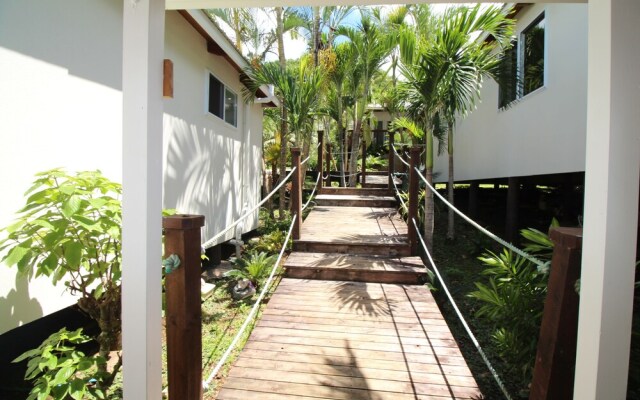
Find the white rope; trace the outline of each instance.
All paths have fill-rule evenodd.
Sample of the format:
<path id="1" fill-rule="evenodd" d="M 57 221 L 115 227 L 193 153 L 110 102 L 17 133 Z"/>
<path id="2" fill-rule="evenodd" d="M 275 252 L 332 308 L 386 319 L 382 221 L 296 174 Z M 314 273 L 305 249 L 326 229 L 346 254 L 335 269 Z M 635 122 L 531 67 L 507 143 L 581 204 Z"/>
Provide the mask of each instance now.
<path id="1" fill-rule="evenodd" d="M 443 279 L 431 255 L 428 250 L 426 245 L 421 235 L 417 224 L 414 218 L 412 218 L 412 222 L 424 251 L 436 275 L 442 286 L 442 288 L 450 302 L 459 319 L 477 350 L 483 359 L 487 367 L 492 374 L 506 399 L 510 400 L 512 399 L 502 381 L 478 342 L 475 336 L 464 318 Z"/>
<path id="2" fill-rule="evenodd" d="M 260 202 L 250 210 L 243 215 L 237 220 L 223 230 L 207 241 L 201 246 L 206 249 L 212 247 L 220 237 L 221 237 L 227 232 L 236 226 L 242 221 L 253 213 L 257 209 L 260 207 L 282 187 L 289 179 L 292 175 L 296 168 L 295 166 L 286 177 Z"/>
<path id="3" fill-rule="evenodd" d="M 418 175 L 425 183 L 428 188 L 441 200 L 449 207 L 461 217 L 489 237 L 497 242 L 513 251 L 515 253 L 532 262 L 542 269 L 547 269 L 549 262 L 542 262 L 535 257 L 523 251 L 512 244 L 507 242 L 498 236 L 489 231 L 485 228 L 481 226 L 463 213 L 450 203 L 428 183 L 426 179 L 416 167 L 415 169 L 418 173 Z"/>
<path id="4" fill-rule="evenodd" d="M 395 147 L 395 145 L 392 145 L 392 148 L 394 152 L 398 157 L 401 162 L 408 167 L 410 167 L 410 164 L 406 162 L 403 158 L 398 152 Z"/>
<path id="5" fill-rule="evenodd" d="M 313 198 L 313 197 L 318 186 L 321 176 L 319 173 L 316 182 L 307 202 L 306 203 L 302 208 L 303 212 L 306 209 Z"/>
<path id="6" fill-rule="evenodd" d="M 312 154 L 309 154 L 306 159 L 305 159 L 299 164 L 302 165 L 303 165 L 310 159 L 311 155 Z"/>
<path id="7" fill-rule="evenodd" d="M 396 192 L 403 208 L 408 212 L 408 208 L 406 204 L 400 195 L 401 192 L 400 192 L 398 187 L 396 183 L 395 184 L 395 179 L 392 179 L 392 182 L 394 186 Z"/>
<path id="8" fill-rule="evenodd" d="M 297 217 L 294 213 L 292 221 L 285 239 L 284 244 L 274 265 L 267 281 L 264 285 L 260 294 L 246 318 L 243 324 L 231 343 L 217 364 L 208 377 L 203 383 L 203 389 L 208 389 L 210 383 L 215 377 L 224 364 L 244 332 L 249 323 L 254 317 L 263 298 L 270 286 L 278 266 L 281 260 L 292 232 Z"/>

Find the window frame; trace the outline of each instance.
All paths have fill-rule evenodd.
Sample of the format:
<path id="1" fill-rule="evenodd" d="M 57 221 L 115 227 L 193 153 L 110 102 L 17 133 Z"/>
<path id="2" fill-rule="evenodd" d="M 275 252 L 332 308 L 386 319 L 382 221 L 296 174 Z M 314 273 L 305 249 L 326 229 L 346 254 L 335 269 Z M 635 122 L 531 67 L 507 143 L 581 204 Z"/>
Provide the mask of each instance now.
<path id="1" fill-rule="evenodd" d="M 543 10 L 513 38 L 512 44 L 515 41 L 515 47 L 516 60 L 514 81 L 516 86 L 515 91 L 515 98 L 508 103 L 502 104 L 503 92 L 503 88 L 499 83 L 498 100 L 498 110 L 505 110 L 518 102 L 531 95 L 546 88 L 547 84 L 548 62 L 548 56 L 546 17 L 546 10 Z M 542 83 L 539 87 L 525 94 L 524 92 L 525 56 L 525 42 L 527 33 L 543 21 L 545 21 L 545 25 L 543 41 L 543 60 Z"/>
<path id="2" fill-rule="evenodd" d="M 540 14 L 533 19 L 519 34 L 518 41 L 518 64 L 517 69 L 519 83 L 518 86 L 518 99 L 523 98 L 545 87 L 546 87 L 547 69 L 547 41 L 546 18 L 546 12 L 543 10 Z M 545 20 L 543 42 L 543 61 L 542 84 L 535 89 L 525 94 L 524 92 L 525 86 L 525 62 L 526 34 L 543 21 Z"/>
<path id="3" fill-rule="evenodd" d="M 206 83 L 205 110 L 206 114 L 213 116 L 221 120 L 226 124 L 234 128 L 238 128 L 238 116 L 239 112 L 238 101 L 238 96 L 237 92 L 227 85 L 212 72 L 209 70 L 206 71 Z M 221 112 L 221 116 L 211 110 L 211 98 L 212 78 L 218 82 L 220 87 L 220 102 L 219 107 Z M 233 124 L 227 120 L 227 92 L 233 95 L 234 99 L 233 104 Z"/>

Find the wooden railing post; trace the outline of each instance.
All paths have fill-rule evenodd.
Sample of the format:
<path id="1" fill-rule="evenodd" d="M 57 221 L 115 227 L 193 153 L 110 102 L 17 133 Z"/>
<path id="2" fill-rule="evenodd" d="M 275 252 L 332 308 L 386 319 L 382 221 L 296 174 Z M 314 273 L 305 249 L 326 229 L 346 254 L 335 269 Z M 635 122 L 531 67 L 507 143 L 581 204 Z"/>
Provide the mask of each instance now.
<path id="1" fill-rule="evenodd" d="M 291 202 L 291 211 L 295 216 L 295 222 L 293 228 L 292 235 L 294 240 L 300 239 L 300 233 L 302 221 L 302 200 L 301 175 L 301 166 L 300 161 L 301 148 L 295 147 L 291 148 L 292 160 L 292 168 L 295 168 L 292 177 Z"/>
<path id="2" fill-rule="evenodd" d="M 415 146 L 410 148 L 409 187 L 409 199 L 408 222 L 408 235 L 412 257 L 413 256 L 417 255 L 418 251 L 417 242 L 417 236 L 418 234 L 412 220 L 414 219 L 418 221 L 417 213 L 418 215 L 419 189 L 418 173 L 416 168 L 419 164 L 421 148 Z"/>
<path id="3" fill-rule="evenodd" d="M 163 226 L 165 233 L 165 258 L 175 254 L 180 261 L 179 266 L 166 274 L 165 282 L 166 292 L 166 322 L 168 385 L 169 399 L 197 400 L 202 398 L 202 344 L 201 321 L 201 291 L 200 287 L 201 277 L 201 228 L 204 224 L 204 215 L 176 215 L 163 218 Z"/>
<path id="4" fill-rule="evenodd" d="M 366 142 L 363 137 L 362 144 L 362 157 L 361 178 L 361 183 L 363 187 L 366 182 Z"/>
<path id="5" fill-rule="evenodd" d="M 328 142 L 326 146 L 327 147 L 326 164 L 326 174 L 327 176 L 325 180 L 325 186 L 327 187 L 331 187 L 331 163 L 332 157 L 331 148 L 331 144 Z"/>
<path id="6" fill-rule="evenodd" d="M 394 138 L 394 133 L 390 131 L 388 133 L 389 138 L 388 139 L 389 148 L 388 159 L 388 188 L 391 189 L 393 188 L 393 183 L 394 161 L 395 156 L 393 150 Z"/>
<path id="7" fill-rule="evenodd" d="M 323 176 L 323 171 L 324 149 L 324 131 L 321 130 L 317 131 L 318 137 L 318 142 L 317 167 L 317 171 L 319 178 L 317 178 L 318 186 L 316 190 L 320 191 L 323 185 L 322 174 Z"/>
<path id="8" fill-rule="evenodd" d="M 554 248 L 548 283 L 548 288 L 538 342 L 533 378 L 529 400 L 572 399 L 576 356 L 576 349 L 579 297 L 575 289 L 575 283 L 580 277 L 581 268 L 582 228 L 550 228 L 550 238 L 554 244 Z"/>

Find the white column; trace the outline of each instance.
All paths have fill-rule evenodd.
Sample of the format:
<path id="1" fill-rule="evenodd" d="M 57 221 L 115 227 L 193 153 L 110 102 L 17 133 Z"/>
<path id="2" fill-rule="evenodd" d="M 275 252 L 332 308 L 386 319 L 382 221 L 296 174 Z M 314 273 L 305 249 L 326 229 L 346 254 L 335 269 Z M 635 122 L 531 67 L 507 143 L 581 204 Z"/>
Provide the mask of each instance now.
<path id="1" fill-rule="evenodd" d="M 165 0 L 124 0 L 123 43 L 123 258 L 122 297 L 124 398 L 133 400 L 152 399 L 161 399 L 161 212 L 162 190 L 162 79 L 164 44 Z"/>
<path id="2" fill-rule="evenodd" d="M 632 311 L 634 270 L 638 215 L 638 194 L 640 159 L 640 3 L 636 0 L 589 0 L 588 71 L 588 104 L 584 231 L 580 304 L 574 400 L 603 399 L 625 399 L 626 391 Z"/>

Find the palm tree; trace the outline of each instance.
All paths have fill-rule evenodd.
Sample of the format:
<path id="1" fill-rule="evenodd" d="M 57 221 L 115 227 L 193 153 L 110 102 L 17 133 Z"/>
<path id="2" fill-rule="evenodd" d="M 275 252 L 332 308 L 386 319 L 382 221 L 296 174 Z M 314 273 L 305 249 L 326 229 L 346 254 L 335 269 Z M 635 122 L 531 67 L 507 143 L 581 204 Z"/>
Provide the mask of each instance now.
<path id="1" fill-rule="evenodd" d="M 473 8 L 461 7 L 448 9 L 443 16 L 443 26 L 436 35 L 437 46 L 441 47 L 444 51 L 443 55 L 450 60 L 442 85 L 443 114 L 447 124 L 448 182 L 448 201 L 454 205 L 454 146 L 453 137 L 456 118 L 463 117 L 474 108 L 479 97 L 484 75 L 491 75 L 498 66 L 501 58 L 499 47 L 508 47 L 513 27 L 513 20 L 508 18 L 506 13 L 498 7 L 490 7 L 482 11 L 479 4 Z M 448 223 L 447 238 L 451 240 L 455 238 L 454 211 L 450 207 L 448 215 Z M 474 35 L 483 32 L 495 40 L 475 40 Z"/>
<path id="2" fill-rule="evenodd" d="M 250 67 L 245 70 L 246 77 L 245 82 L 245 100 L 250 100 L 254 98 L 256 92 L 261 85 L 273 85 L 275 93 L 282 103 L 282 107 L 285 112 L 286 120 L 281 121 L 286 128 L 281 129 L 280 141 L 281 163 L 280 168 L 281 180 L 285 177 L 285 169 L 282 165 L 282 149 L 286 147 L 289 133 L 295 137 L 296 143 L 301 143 L 302 135 L 310 131 L 314 116 L 317 111 L 319 99 L 318 94 L 322 88 L 323 76 L 321 70 L 312 67 L 303 60 L 299 65 L 297 71 L 291 66 L 282 69 L 279 63 L 272 62 Z"/>
<path id="3" fill-rule="evenodd" d="M 359 149 L 365 110 L 370 100 L 371 84 L 374 75 L 380 68 L 392 49 L 392 42 L 380 27 L 376 25 L 370 16 L 364 13 L 357 29 L 344 26 L 338 28 L 337 33 L 348 38 L 354 53 L 357 57 L 361 76 L 361 82 L 355 94 L 356 101 L 354 119 L 354 130 L 351 139 L 351 153 L 349 159 L 349 186 L 355 186 L 356 180 L 355 172 L 357 164 L 357 154 Z"/>
<path id="4" fill-rule="evenodd" d="M 401 39 L 401 69 L 407 80 L 403 92 L 407 105 L 407 115 L 423 126 L 426 145 L 426 177 L 429 183 L 433 182 L 433 161 L 434 147 L 433 134 L 436 120 L 441 114 L 449 121 L 450 163 L 449 194 L 453 196 L 453 123 L 455 116 L 469 112 L 479 95 L 483 75 L 491 74 L 497 65 L 499 56 L 492 57 L 495 47 L 507 43 L 512 31 L 513 21 L 506 18 L 507 12 L 496 7 L 490 7 L 482 11 L 479 5 L 470 9 L 465 7 L 450 9 L 445 13 L 432 41 L 421 39 L 404 32 Z M 430 250 L 433 245 L 433 194 L 428 190 L 425 199 L 425 242 Z M 492 42 L 475 42 L 473 34 L 486 32 L 496 39 Z"/>
<path id="5" fill-rule="evenodd" d="M 217 17 L 228 25 L 234 32 L 234 43 L 237 49 L 242 53 L 243 43 L 250 41 L 257 28 L 254 13 L 251 8 L 218 8 L 206 10 L 210 17 L 213 16 Z"/>

